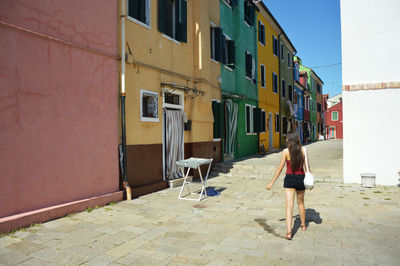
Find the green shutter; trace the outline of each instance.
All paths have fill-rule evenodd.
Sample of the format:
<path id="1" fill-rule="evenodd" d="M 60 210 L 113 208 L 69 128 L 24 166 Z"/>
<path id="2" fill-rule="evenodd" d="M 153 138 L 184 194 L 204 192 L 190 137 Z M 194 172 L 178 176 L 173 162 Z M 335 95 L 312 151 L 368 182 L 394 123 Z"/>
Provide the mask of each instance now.
<path id="1" fill-rule="evenodd" d="M 158 0 L 158 30 L 163 33 L 166 33 L 165 14 L 166 3 L 165 1 L 167 0 Z"/>
<path id="2" fill-rule="evenodd" d="M 224 117 L 224 103 L 219 103 L 215 101 L 213 101 L 212 104 L 212 108 L 214 117 L 213 130 L 213 138 L 223 138 L 224 136 L 224 130 L 225 126 Z"/>
<path id="3" fill-rule="evenodd" d="M 260 133 L 261 131 L 261 123 L 262 125 L 261 118 L 261 109 L 259 108 L 253 108 L 253 132 L 256 133 Z"/>
<path id="4" fill-rule="evenodd" d="M 135 0 L 138 1 L 139 16 L 139 20 L 144 23 L 146 23 L 146 0 Z"/>
<path id="5" fill-rule="evenodd" d="M 178 41 L 183 42 L 187 42 L 187 2 L 184 0 L 176 0 L 175 3 L 175 11 L 176 9 L 175 16 L 175 27 L 176 31 L 175 38 Z"/>
<path id="6" fill-rule="evenodd" d="M 237 0 L 231 0 L 230 2 L 232 7 L 237 5 Z"/>
<path id="7" fill-rule="evenodd" d="M 228 40 L 228 63 L 230 68 L 234 69 L 235 67 L 235 42 L 231 40 Z"/>
<path id="8" fill-rule="evenodd" d="M 181 1 L 181 5 L 182 18 L 181 25 L 181 37 L 180 41 L 182 42 L 186 42 L 187 44 L 187 1 L 183 0 Z"/>
<path id="9" fill-rule="evenodd" d="M 222 33 L 222 29 L 218 27 L 216 27 L 214 28 L 215 38 L 215 60 L 221 62 L 222 62 L 223 58 L 222 51 L 223 53 L 223 43 L 224 37 Z"/>
<path id="10" fill-rule="evenodd" d="M 136 7 L 138 7 L 138 1 L 140 0 L 129 0 L 128 3 L 128 14 L 129 16 L 135 18 L 136 20 L 139 16 L 138 11 L 140 10 Z"/>

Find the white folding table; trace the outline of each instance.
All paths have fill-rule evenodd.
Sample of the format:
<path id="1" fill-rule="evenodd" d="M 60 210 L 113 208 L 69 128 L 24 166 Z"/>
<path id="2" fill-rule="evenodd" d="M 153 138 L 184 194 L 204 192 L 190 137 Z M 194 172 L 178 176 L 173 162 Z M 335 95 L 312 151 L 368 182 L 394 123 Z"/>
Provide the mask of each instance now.
<path id="1" fill-rule="evenodd" d="M 210 170 L 213 159 L 196 158 L 192 157 L 191 158 L 183 160 L 176 162 L 176 164 L 181 170 L 182 174 L 184 177 L 183 185 L 182 186 L 178 197 L 179 199 L 192 200 L 200 201 L 202 199 L 203 193 L 203 191 L 206 197 L 207 195 L 206 188 L 206 184 L 207 180 Z M 182 193 L 185 186 L 189 194 L 185 195 L 196 194 L 198 193 L 192 193 L 189 188 L 189 183 L 187 180 L 189 173 L 190 169 L 198 169 L 199 175 L 200 175 L 201 183 L 202 186 L 199 198 L 192 198 L 182 197 Z M 203 178 L 201 171 L 200 166 L 205 164 L 209 164 L 206 176 Z M 186 167 L 188 168 L 186 174 L 184 168 Z"/>

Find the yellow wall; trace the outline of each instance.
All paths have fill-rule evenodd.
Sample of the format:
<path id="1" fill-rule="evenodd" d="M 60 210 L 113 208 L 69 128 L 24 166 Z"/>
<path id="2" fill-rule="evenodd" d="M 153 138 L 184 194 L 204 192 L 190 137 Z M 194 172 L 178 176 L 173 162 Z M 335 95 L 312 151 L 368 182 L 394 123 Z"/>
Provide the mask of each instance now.
<path id="1" fill-rule="evenodd" d="M 213 133 L 213 117 L 211 103 L 213 98 L 220 99 L 217 78 L 220 74 L 220 66 L 213 65 L 210 59 L 210 29 L 210 20 L 219 22 L 219 1 L 208 0 L 204 1 L 187 1 L 187 43 L 178 43 L 164 36 L 158 30 L 158 8 L 157 1 L 151 1 L 151 20 L 150 27 L 145 27 L 128 19 L 126 21 L 126 53 L 129 53 L 128 44 L 130 49 L 134 63 L 126 63 L 126 119 L 127 145 L 148 144 L 162 144 L 162 90 L 161 83 L 167 83 L 195 88 L 205 92 L 205 96 L 199 95 L 192 99 L 192 93 L 185 95 L 184 108 L 188 117 L 192 122 L 192 127 L 190 131 L 186 131 L 184 136 L 185 142 L 197 142 L 212 141 Z M 145 122 L 140 119 L 140 89 L 158 93 L 158 122 Z"/>
<path id="2" fill-rule="evenodd" d="M 279 114 L 279 94 L 273 92 L 273 80 L 272 76 L 273 71 L 278 77 L 278 87 L 279 85 L 279 58 L 273 54 L 273 34 L 277 39 L 278 35 L 276 29 L 272 25 L 272 20 L 260 5 L 260 11 L 257 17 L 257 26 L 259 20 L 265 25 L 265 46 L 258 41 L 258 37 L 257 35 L 258 51 L 258 62 L 259 84 L 259 108 L 265 110 L 267 119 L 266 123 L 267 133 L 260 133 L 260 145 L 264 144 L 265 149 L 268 150 L 269 144 L 269 129 L 267 121 L 268 121 L 269 113 L 272 113 L 273 133 L 273 148 L 279 148 L 279 132 L 275 132 L 275 114 Z M 265 89 L 261 85 L 261 64 L 263 64 L 265 68 Z"/>

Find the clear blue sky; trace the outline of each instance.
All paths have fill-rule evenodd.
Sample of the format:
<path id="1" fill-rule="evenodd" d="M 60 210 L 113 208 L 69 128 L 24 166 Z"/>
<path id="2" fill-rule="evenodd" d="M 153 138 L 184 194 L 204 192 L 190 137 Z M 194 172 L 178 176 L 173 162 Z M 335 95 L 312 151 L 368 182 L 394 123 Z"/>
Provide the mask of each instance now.
<path id="1" fill-rule="evenodd" d="M 262 0 L 281 26 L 297 50 L 297 54 L 302 60 L 303 66 L 311 67 L 324 82 L 323 93 L 328 93 L 333 96 L 341 93 L 342 77 L 342 66 L 338 65 L 318 68 L 316 67 L 341 63 L 341 37 L 340 14 L 340 0 Z"/>

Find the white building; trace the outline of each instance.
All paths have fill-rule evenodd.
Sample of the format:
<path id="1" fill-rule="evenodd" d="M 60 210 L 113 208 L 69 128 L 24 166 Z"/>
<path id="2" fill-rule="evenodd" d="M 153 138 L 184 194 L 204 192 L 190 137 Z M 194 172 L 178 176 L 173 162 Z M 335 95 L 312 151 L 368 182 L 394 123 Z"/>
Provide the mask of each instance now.
<path id="1" fill-rule="evenodd" d="M 344 154 L 343 174 L 345 183 L 361 183 L 360 174 L 366 172 L 376 174 L 376 183 L 382 185 L 399 185 L 400 157 L 400 18 L 400 2 L 396 0 L 341 0 L 342 53 L 343 89 L 344 140 L 343 144 Z"/>

